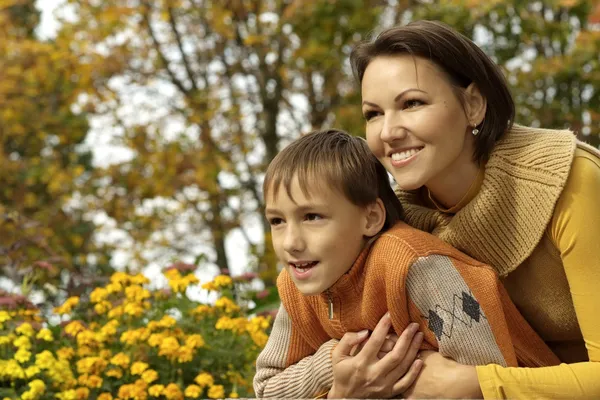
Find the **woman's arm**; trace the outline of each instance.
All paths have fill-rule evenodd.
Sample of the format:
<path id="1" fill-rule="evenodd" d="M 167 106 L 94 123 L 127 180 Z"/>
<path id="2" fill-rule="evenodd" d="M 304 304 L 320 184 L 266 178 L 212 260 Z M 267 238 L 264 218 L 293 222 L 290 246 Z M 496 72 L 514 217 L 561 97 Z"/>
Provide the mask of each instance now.
<path id="1" fill-rule="evenodd" d="M 588 353 L 589 361 L 573 364 L 563 364 L 559 366 L 535 369 L 517 368 L 500 368 L 496 366 L 477 367 L 480 382 L 485 398 L 512 397 L 516 398 L 537 397 L 566 398 L 600 398 L 600 320 L 598 316 L 600 303 L 600 159 L 585 151 L 577 150 L 569 178 L 558 202 L 548 232 L 553 242 L 560 252 L 579 324 Z"/>

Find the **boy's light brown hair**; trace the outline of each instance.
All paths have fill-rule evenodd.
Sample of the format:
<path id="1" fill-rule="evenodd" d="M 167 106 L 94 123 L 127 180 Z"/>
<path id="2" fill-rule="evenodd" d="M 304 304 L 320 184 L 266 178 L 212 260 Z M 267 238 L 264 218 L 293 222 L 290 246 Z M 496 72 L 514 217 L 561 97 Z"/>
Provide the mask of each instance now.
<path id="1" fill-rule="evenodd" d="M 295 176 L 305 197 L 310 197 L 310 189 L 329 188 L 340 191 L 354 205 L 363 207 L 373 203 L 380 197 L 386 209 L 386 220 L 382 230 L 386 230 L 402 218 L 402 206 L 390 185 L 389 178 L 386 170 L 369 149 L 365 140 L 351 135 L 343 131 L 331 129 L 322 131 L 314 131 L 296 140 L 282 150 L 272 161 L 267 170 L 263 185 L 263 192 L 265 200 L 269 196 L 277 196 L 279 189 L 283 186 L 292 201 L 291 186 Z"/>

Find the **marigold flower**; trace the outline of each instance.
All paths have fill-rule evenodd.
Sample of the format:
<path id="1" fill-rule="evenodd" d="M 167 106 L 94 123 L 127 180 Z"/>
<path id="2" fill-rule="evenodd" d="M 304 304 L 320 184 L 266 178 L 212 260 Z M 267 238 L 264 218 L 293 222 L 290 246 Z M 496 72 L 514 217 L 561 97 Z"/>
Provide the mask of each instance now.
<path id="1" fill-rule="evenodd" d="M 183 400 L 184 396 L 181 390 L 177 384 L 171 383 L 164 389 L 163 394 L 168 400 Z"/>
<path id="2" fill-rule="evenodd" d="M 80 332 L 86 330 L 85 326 L 79 321 L 73 321 L 69 323 L 64 327 L 64 332 L 68 335 L 74 337 Z"/>
<path id="3" fill-rule="evenodd" d="M 91 374 L 100 375 L 106 368 L 108 363 L 105 359 L 98 357 L 87 357 L 79 360 L 76 364 L 77 370 L 79 374 Z"/>
<path id="4" fill-rule="evenodd" d="M 175 337 L 167 337 L 160 343 L 159 348 L 159 355 L 161 356 L 165 356 L 169 357 L 174 356 L 176 355 L 179 348 L 180 347 L 178 341 Z"/>
<path id="5" fill-rule="evenodd" d="M 200 397 L 200 396 L 202 392 L 202 388 L 196 385 L 191 384 L 193 385 L 190 385 L 185 389 L 184 394 L 187 397 L 196 398 Z"/>
<path id="6" fill-rule="evenodd" d="M 79 297 L 75 296 L 69 298 L 60 306 L 53 309 L 55 313 L 60 315 L 67 314 L 71 313 L 72 309 L 79 304 Z"/>
<path id="7" fill-rule="evenodd" d="M 203 338 L 200 334 L 192 334 L 187 337 L 185 342 L 187 347 L 188 346 L 194 348 L 198 348 L 203 347 L 205 346 L 205 342 Z"/>
<path id="8" fill-rule="evenodd" d="M 0 323 L 3 323 L 12 319 L 12 318 L 8 312 L 3 310 L 1 311 L 0 312 Z"/>
<path id="9" fill-rule="evenodd" d="M 113 400 L 112 394 L 104 392 L 106 393 L 101 393 L 97 398 L 97 400 Z"/>
<path id="10" fill-rule="evenodd" d="M 30 323 L 25 322 L 18 326 L 15 331 L 20 335 L 23 335 L 28 337 L 32 337 L 35 333 L 34 329 L 33 328 Z"/>
<path id="11" fill-rule="evenodd" d="M 196 308 L 191 311 L 192 315 L 199 316 L 214 314 L 214 309 L 210 306 L 202 304 L 203 305 L 198 305 Z"/>
<path id="12" fill-rule="evenodd" d="M 102 378 L 96 375 L 92 375 L 88 377 L 86 384 L 87 387 L 94 389 L 101 388 L 103 382 Z"/>
<path id="13" fill-rule="evenodd" d="M 148 393 L 152 396 L 154 397 L 158 397 L 162 395 L 165 388 L 165 386 L 163 385 L 158 384 L 152 386 L 148 389 Z"/>
<path id="14" fill-rule="evenodd" d="M 153 347 L 158 347 L 162 342 L 167 335 L 163 333 L 157 333 L 155 334 L 151 334 L 148 340 L 148 344 Z"/>
<path id="15" fill-rule="evenodd" d="M 216 287 L 218 288 L 222 288 L 226 287 L 231 286 L 233 282 L 231 277 L 226 275 L 219 275 L 215 277 L 213 281 Z"/>
<path id="16" fill-rule="evenodd" d="M 239 398 L 239 394 L 237 392 L 233 391 L 229 394 L 229 398 Z"/>
<path id="17" fill-rule="evenodd" d="M 76 395 L 77 400 L 87 400 L 89 397 L 90 390 L 86 387 L 81 387 L 76 389 Z"/>
<path id="18" fill-rule="evenodd" d="M 99 303 L 103 301 L 108 297 L 109 293 L 107 289 L 100 287 L 96 287 L 90 294 L 90 301 L 93 303 Z"/>
<path id="19" fill-rule="evenodd" d="M 219 399 L 224 398 L 225 394 L 224 387 L 221 385 L 214 385 L 209 388 L 207 395 L 210 398 L 215 399 Z"/>
<path id="20" fill-rule="evenodd" d="M 46 350 L 42 352 L 35 355 L 36 358 L 35 365 L 39 367 L 41 369 L 47 369 L 51 368 L 55 364 L 57 360 L 54 357 L 50 351 Z"/>
<path id="21" fill-rule="evenodd" d="M 60 400 L 78 400 L 77 392 L 75 390 L 71 389 L 70 389 L 57 394 L 56 393 L 56 398 L 58 398 Z"/>
<path id="22" fill-rule="evenodd" d="M 0 376 L 3 375 L 13 380 L 24 379 L 26 378 L 25 370 L 21 367 L 17 361 L 13 359 L 8 360 L 0 360 L 0 370 L 2 373 Z"/>
<path id="23" fill-rule="evenodd" d="M 36 336 L 37 339 L 42 340 L 49 342 L 53 341 L 54 338 L 53 337 L 52 333 L 49 329 L 45 328 L 44 328 L 40 330 Z"/>
<path id="24" fill-rule="evenodd" d="M 111 368 L 106 371 L 105 375 L 108 377 L 119 379 L 123 376 L 123 373 L 121 369 L 119 368 Z"/>
<path id="25" fill-rule="evenodd" d="M 80 332 L 77 336 L 77 340 L 78 346 L 82 347 L 87 346 L 93 346 L 97 344 L 95 331 L 94 332 L 90 330 L 85 330 Z"/>
<path id="26" fill-rule="evenodd" d="M 109 311 L 107 315 L 109 319 L 117 318 L 123 315 L 124 313 L 124 307 L 121 305 L 113 308 Z"/>
<path id="27" fill-rule="evenodd" d="M 194 353 L 194 349 L 190 347 L 186 346 L 182 346 L 178 349 L 177 360 L 180 363 L 185 363 L 189 362 L 193 360 Z"/>
<path id="28" fill-rule="evenodd" d="M 223 309 L 226 313 L 231 313 L 236 312 L 240 310 L 240 307 L 236 304 L 230 299 L 226 297 L 222 297 L 216 301 L 215 306 L 215 307 Z"/>
<path id="29" fill-rule="evenodd" d="M 164 328 L 170 328 L 176 325 L 177 323 L 176 319 L 171 316 L 167 315 L 166 315 L 161 318 L 162 319 L 158 322 L 158 326 Z"/>
<path id="30" fill-rule="evenodd" d="M 209 374 L 204 372 L 197 375 L 194 379 L 194 380 L 199 386 L 203 388 L 208 386 L 212 386 L 214 384 L 214 380 L 212 376 Z"/>
<path id="31" fill-rule="evenodd" d="M 110 363 L 117 366 L 124 368 L 127 368 L 130 363 L 130 357 L 124 353 L 120 352 L 114 356 L 110 359 Z"/>
<path id="32" fill-rule="evenodd" d="M 41 372 L 41 369 L 38 367 L 34 365 L 31 366 L 25 369 L 25 374 L 28 379 L 29 379 L 38 374 Z M 1 376 L 1 372 L 0 374 Z"/>
<path id="33" fill-rule="evenodd" d="M 158 377 L 158 373 L 154 370 L 150 369 L 145 371 L 144 371 L 141 376 L 142 380 L 147 383 L 149 384 L 157 380 L 159 376 Z"/>
<path id="34" fill-rule="evenodd" d="M 13 341 L 13 345 L 18 348 L 27 350 L 31 349 L 31 343 L 30 339 L 26 336 L 19 336 Z"/>
<path id="35" fill-rule="evenodd" d="M 137 362 L 133 363 L 130 370 L 132 375 L 141 375 L 144 371 L 148 369 L 149 365 L 147 363 L 141 362 Z"/>
<path id="36" fill-rule="evenodd" d="M 14 340 L 14 336 L 13 335 L 10 335 L 6 336 L 0 336 L 0 346 L 5 345 L 10 343 Z"/>
<path id="37" fill-rule="evenodd" d="M 19 363 L 23 364 L 30 360 L 31 356 L 31 352 L 30 352 L 24 348 L 19 348 L 21 349 L 18 349 L 14 356 L 14 359 L 18 361 Z"/>
<path id="38" fill-rule="evenodd" d="M 102 301 L 94 305 L 94 310 L 97 314 L 102 315 L 106 313 L 111 309 L 112 305 L 110 302 L 106 301 Z"/>

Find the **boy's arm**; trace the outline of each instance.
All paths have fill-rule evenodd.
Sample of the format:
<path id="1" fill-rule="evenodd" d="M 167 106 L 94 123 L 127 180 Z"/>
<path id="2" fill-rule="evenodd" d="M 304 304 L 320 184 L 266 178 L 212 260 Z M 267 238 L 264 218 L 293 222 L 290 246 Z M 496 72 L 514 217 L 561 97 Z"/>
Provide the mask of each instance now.
<path id="1" fill-rule="evenodd" d="M 259 356 L 256 363 L 257 372 L 254 378 L 254 388 L 257 398 L 309 398 L 318 396 L 328 391 L 332 385 L 333 377 L 331 358 L 331 353 L 338 341 L 333 339 L 325 343 L 312 355 L 306 357 L 293 365 L 287 366 L 289 349 L 294 345 L 292 338 L 292 322 L 282 304 L 279 310 L 267 344 Z"/>

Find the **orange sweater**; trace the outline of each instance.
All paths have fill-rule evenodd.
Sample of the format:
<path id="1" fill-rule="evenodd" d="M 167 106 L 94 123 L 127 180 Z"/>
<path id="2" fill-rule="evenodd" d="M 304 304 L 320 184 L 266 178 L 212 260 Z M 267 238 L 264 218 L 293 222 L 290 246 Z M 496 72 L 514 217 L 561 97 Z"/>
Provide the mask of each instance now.
<path id="1" fill-rule="evenodd" d="M 394 330 L 399 334 L 412 322 L 417 322 L 424 333 L 423 349 L 439 349 L 441 353 L 464 364 L 479 365 L 493 363 L 505 366 L 526 366 L 533 367 L 555 365 L 560 362 L 523 318 L 510 300 L 493 269 L 471 258 L 431 235 L 400 223 L 380 236 L 369 248 L 363 251 L 350 270 L 325 293 L 314 296 L 304 296 L 298 291 L 285 269 L 278 277 L 278 286 L 282 304 L 291 321 L 291 333 L 280 349 L 281 354 L 286 354 L 285 368 L 315 353 L 321 346 L 332 338 L 339 339 L 348 331 L 373 330 L 381 317 L 389 310 Z M 275 347 L 271 342 L 264 351 L 274 352 Z M 330 302 L 333 306 L 333 319 L 329 318 Z M 258 374 L 264 366 L 257 362 Z M 282 337 L 276 331 L 272 337 Z"/>

